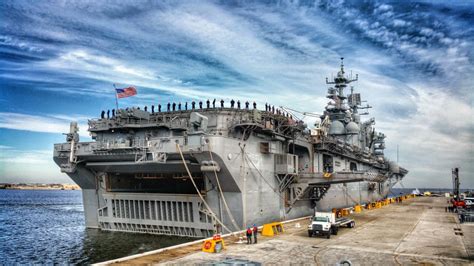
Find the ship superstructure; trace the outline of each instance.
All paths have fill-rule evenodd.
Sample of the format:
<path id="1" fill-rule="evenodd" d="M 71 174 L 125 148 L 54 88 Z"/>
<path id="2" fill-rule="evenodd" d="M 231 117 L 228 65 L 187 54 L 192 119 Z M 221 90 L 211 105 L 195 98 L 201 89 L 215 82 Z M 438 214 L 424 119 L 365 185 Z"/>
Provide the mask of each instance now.
<path id="1" fill-rule="evenodd" d="M 150 112 L 136 108 L 119 109 L 112 117 L 89 120 L 89 128 L 93 142 L 80 142 L 76 123 L 72 123 L 65 143 L 54 145 L 54 160 L 82 189 L 87 227 L 109 230 L 200 237 L 210 236 L 217 230 L 226 232 L 243 229 L 248 225 L 295 218 L 311 214 L 314 208 L 327 210 L 371 202 L 386 197 L 392 187 L 407 174 L 407 170 L 388 160 L 383 155 L 385 135 L 374 130 L 374 119 L 361 121 L 359 110 L 370 108 L 362 105 L 361 97 L 351 88 L 351 93 L 346 96 L 344 90 L 355 79 L 346 76 L 342 62 L 341 69 L 333 80 L 327 80 L 329 102 L 316 128 L 310 130 L 303 122 L 281 111 L 266 106 L 264 111 L 253 106 L 237 107 L 193 106 L 188 110 Z"/>

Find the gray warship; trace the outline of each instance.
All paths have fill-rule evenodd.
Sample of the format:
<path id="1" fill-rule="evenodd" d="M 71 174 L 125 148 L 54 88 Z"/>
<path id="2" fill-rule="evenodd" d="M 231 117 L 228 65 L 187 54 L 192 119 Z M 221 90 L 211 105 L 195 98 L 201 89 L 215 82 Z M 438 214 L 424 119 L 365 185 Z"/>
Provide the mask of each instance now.
<path id="1" fill-rule="evenodd" d="M 54 160 L 61 170 L 82 188 L 86 227 L 105 230 L 196 237 L 212 236 L 216 231 L 226 232 L 244 229 L 249 225 L 285 220 L 311 215 L 314 209 L 328 210 L 372 202 L 386 198 L 391 188 L 409 172 L 384 156 L 385 134 L 375 131 L 373 118 L 362 122 L 361 115 L 367 115 L 368 105 L 362 106 L 361 95 L 350 88 L 350 94 L 345 95 L 345 89 L 359 78 L 346 75 L 341 57 L 340 71 L 330 81 L 326 77 L 328 103 L 315 128 L 310 128 L 301 120 L 288 114 L 292 109 L 265 106 L 265 110 L 258 110 L 256 103 L 226 107 L 222 100 L 221 105 L 191 106 L 189 110 L 171 109 L 148 112 L 139 108 L 118 109 L 111 117 L 89 120 L 89 131 L 93 142 L 79 142 L 77 122 L 72 122 L 65 143 L 54 144 Z"/>

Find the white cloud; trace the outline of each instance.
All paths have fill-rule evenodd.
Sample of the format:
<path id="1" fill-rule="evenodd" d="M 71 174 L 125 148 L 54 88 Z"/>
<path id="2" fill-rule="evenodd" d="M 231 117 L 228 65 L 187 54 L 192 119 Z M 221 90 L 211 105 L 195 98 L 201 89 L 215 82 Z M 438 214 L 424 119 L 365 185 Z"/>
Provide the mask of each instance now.
<path id="1" fill-rule="evenodd" d="M 78 121 L 74 117 L 60 116 L 61 118 L 51 116 L 46 115 L 42 116 L 38 115 L 29 115 L 25 114 L 4 112 L 0 112 L 0 128 L 4 128 L 18 130 L 37 132 L 52 133 L 58 133 L 60 134 L 69 132 L 69 124 L 73 121 Z M 88 131 L 87 132 L 88 126 L 85 124 L 79 124 L 79 134 L 83 136 L 89 136 Z"/>

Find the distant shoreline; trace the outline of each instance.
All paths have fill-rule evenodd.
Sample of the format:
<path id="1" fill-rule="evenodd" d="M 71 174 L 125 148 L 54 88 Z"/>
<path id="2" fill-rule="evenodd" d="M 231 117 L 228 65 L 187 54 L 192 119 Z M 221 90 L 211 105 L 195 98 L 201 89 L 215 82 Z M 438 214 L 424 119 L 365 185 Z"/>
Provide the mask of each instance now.
<path id="1" fill-rule="evenodd" d="M 81 190 L 81 189 L 78 185 L 64 184 L 0 184 L 0 189 L 11 190 Z"/>

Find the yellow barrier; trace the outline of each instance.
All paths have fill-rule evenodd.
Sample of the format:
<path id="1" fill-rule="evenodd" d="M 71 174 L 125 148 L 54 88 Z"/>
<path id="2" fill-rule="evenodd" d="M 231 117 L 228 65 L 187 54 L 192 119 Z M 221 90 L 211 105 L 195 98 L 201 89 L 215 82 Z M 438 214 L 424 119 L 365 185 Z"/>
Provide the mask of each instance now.
<path id="1" fill-rule="evenodd" d="M 280 222 L 273 222 L 275 223 L 264 224 L 263 226 L 262 233 L 260 233 L 264 236 L 272 236 L 283 233 L 284 232 L 282 223 Z"/>
<path id="2" fill-rule="evenodd" d="M 354 212 L 359 213 L 362 211 L 362 207 L 360 205 L 356 205 L 355 207 L 354 205 Z"/>
<path id="3" fill-rule="evenodd" d="M 382 203 L 381 202 L 377 202 L 375 208 L 381 208 L 382 207 Z"/>
<path id="4" fill-rule="evenodd" d="M 212 239 L 204 241 L 202 249 L 203 252 L 207 252 L 212 253 L 219 252 L 225 248 L 224 240 L 218 235 L 216 235 Z"/>

